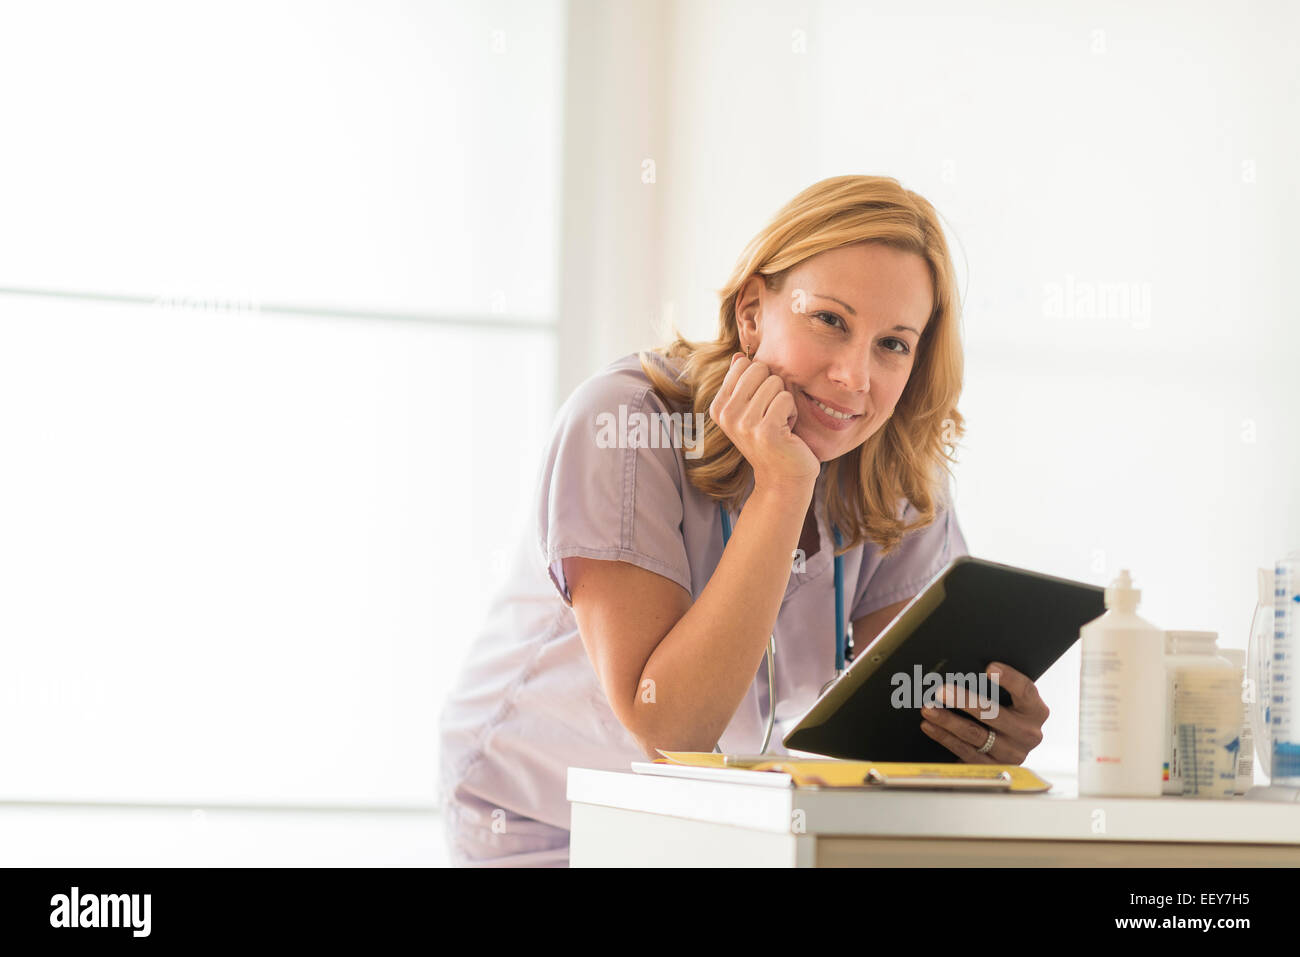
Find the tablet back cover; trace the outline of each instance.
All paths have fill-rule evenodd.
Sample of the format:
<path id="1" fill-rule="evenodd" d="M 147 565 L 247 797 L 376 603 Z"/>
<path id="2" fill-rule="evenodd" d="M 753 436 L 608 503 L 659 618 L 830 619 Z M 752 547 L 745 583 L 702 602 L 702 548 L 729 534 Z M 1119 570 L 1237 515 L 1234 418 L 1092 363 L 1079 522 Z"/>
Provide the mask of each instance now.
<path id="1" fill-rule="evenodd" d="M 924 693 L 927 674 L 979 676 L 990 662 L 1002 661 L 1036 680 L 1078 640 L 1081 626 L 1105 613 L 1103 588 L 963 555 L 952 562 L 856 657 L 850 668 L 783 739 L 786 748 L 845 759 L 908 762 L 955 762 L 961 759 L 921 731 L 920 700 Z M 1003 688 L 998 695 L 1003 706 L 1011 702 Z"/>

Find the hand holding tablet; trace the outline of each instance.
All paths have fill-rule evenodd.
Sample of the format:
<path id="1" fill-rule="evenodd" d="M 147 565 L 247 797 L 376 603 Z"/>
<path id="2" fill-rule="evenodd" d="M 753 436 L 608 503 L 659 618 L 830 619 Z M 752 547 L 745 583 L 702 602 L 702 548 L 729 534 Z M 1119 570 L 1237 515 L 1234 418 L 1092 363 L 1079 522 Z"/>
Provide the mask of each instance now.
<path id="1" fill-rule="evenodd" d="M 1002 663 L 994 662 L 985 669 L 992 679 L 1011 696 L 1012 704 L 1008 706 L 988 700 L 963 702 L 962 689 L 952 684 L 946 684 L 941 706 L 933 708 L 923 707 L 921 729 L 931 738 L 946 748 L 964 762 L 1021 765 L 1031 750 L 1043 741 L 1042 726 L 1050 712 L 1032 680 L 1021 672 Z M 990 730 L 995 736 L 987 750 L 980 750 L 987 744 Z M 963 717 L 958 711 L 966 712 L 970 717 Z"/>

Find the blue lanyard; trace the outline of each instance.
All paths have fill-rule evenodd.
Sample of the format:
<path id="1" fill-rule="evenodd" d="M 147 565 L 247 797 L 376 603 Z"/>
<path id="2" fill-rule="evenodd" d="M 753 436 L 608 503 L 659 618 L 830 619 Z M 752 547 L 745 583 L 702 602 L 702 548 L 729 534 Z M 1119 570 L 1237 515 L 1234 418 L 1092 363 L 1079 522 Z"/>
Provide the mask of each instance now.
<path id="1" fill-rule="evenodd" d="M 834 577 L 836 633 L 835 672 L 836 677 L 843 673 L 845 666 L 846 644 L 843 599 L 843 555 L 834 555 Z M 731 534 L 731 522 L 729 514 L 723 504 L 719 503 L 723 532 L 724 550 Z M 831 525 L 837 549 L 842 543 L 842 539 L 837 527 Z"/>

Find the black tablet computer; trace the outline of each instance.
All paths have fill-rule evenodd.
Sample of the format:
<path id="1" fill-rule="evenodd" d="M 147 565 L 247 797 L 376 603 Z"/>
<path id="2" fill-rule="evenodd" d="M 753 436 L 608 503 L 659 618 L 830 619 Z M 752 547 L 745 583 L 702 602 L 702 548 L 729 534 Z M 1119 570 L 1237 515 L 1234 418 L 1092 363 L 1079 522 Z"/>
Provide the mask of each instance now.
<path id="1" fill-rule="evenodd" d="M 959 762 L 960 758 L 921 731 L 921 703 L 930 704 L 924 692 L 949 678 L 976 693 L 993 690 L 984 669 L 993 661 L 1004 662 L 1035 681 L 1079 639 L 1081 626 L 1105 613 L 1104 588 L 963 555 L 953 560 L 888 624 L 868 647 L 858 650 L 851 665 L 783 738 L 785 748 L 845 759 L 908 762 Z M 1005 688 L 999 688 L 1000 706 L 1012 701 Z"/>

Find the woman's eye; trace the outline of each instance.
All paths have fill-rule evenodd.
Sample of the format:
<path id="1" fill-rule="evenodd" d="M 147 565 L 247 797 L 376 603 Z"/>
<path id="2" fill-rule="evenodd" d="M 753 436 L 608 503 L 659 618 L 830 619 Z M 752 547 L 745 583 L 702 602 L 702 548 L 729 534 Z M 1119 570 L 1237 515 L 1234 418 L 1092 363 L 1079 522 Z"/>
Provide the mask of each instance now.
<path id="1" fill-rule="evenodd" d="M 883 342 L 896 344 L 897 348 L 888 345 L 886 351 L 899 356 L 905 356 L 911 354 L 911 349 L 907 342 L 895 337 L 890 337 Z M 841 318 L 837 314 L 823 311 L 811 314 L 816 318 L 824 320 L 823 324 L 832 327 L 838 327 L 847 330 Z"/>

